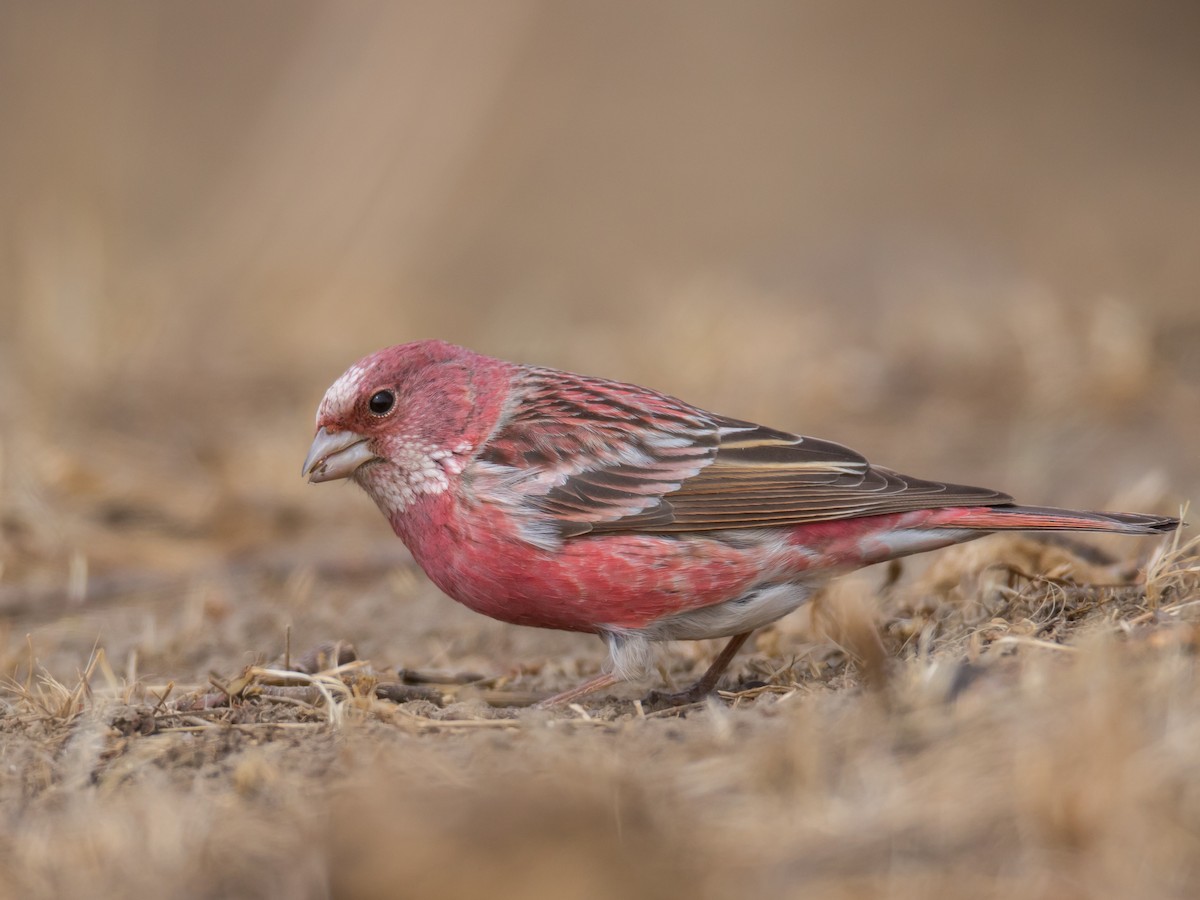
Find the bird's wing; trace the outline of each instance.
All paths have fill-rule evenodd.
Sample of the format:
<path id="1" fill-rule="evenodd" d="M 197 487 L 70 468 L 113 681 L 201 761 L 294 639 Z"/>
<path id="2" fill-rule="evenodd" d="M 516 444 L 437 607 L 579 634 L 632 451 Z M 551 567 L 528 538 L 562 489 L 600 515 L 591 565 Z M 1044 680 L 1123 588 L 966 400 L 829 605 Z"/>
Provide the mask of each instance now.
<path id="1" fill-rule="evenodd" d="M 1013 502 L 1007 495 L 986 489 L 916 479 L 870 465 L 863 456 L 841 445 L 707 413 L 674 398 L 644 388 L 543 369 L 525 369 L 515 384 L 514 402 L 480 458 L 485 464 L 502 467 L 524 477 L 526 499 L 554 522 L 560 536 L 621 532 L 666 533 L 773 527 L 938 507 L 999 505 Z"/>

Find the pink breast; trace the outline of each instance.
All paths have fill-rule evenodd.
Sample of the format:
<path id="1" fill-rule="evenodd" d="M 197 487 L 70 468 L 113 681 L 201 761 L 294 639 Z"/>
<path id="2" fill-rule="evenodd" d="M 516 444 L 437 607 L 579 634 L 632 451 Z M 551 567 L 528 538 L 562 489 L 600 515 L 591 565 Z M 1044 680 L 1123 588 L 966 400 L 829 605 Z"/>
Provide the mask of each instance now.
<path id="1" fill-rule="evenodd" d="M 758 581 L 763 570 L 760 549 L 734 548 L 712 537 L 690 536 L 682 539 L 645 535 L 608 535 L 570 539 L 557 551 L 542 550 L 521 540 L 499 509 L 492 507 L 461 508 L 449 493 L 421 498 L 393 525 L 420 565 L 441 590 L 477 612 L 509 623 L 592 633 L 606 626 L 641 628 L 669 614 L 734 599 Z"/>

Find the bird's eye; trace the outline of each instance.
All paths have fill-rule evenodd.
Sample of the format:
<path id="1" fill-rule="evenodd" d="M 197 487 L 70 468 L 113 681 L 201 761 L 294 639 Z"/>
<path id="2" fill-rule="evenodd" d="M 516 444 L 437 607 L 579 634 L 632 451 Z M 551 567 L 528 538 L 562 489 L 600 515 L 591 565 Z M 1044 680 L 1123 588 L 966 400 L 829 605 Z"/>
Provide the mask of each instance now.
<path id="1" fill-rule="evenodd" d="M 373 394 L 368 402 L 369 411 L 374 415 L 379 416 L 387 415 L 393 408 L 395 404 L 395 395 L 393 391 L 389 390 L 380 390 Z"/>

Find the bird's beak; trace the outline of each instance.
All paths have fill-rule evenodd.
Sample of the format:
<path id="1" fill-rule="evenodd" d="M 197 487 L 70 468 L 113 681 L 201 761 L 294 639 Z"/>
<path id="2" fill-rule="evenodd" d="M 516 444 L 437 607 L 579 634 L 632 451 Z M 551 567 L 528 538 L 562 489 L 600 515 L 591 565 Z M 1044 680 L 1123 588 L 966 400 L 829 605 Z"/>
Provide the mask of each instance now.
<path id="1" fill-rule="evenodd" d="M 362 464 L 378 457 L 368 448 L 367 438 L 357 433 L 348 431 L 330 431 L 322 426 L 317 432 L 302 468 L 302 476 L 307 475 L 311 484 L 350 477 Z"/>

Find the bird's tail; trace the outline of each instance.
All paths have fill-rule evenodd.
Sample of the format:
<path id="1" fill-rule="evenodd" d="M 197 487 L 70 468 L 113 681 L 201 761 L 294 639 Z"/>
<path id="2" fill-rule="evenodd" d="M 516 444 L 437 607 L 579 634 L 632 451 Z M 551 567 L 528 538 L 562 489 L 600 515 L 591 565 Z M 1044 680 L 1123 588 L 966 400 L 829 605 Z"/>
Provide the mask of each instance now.
<path id="1" fill-rule="evenodd" d="M 1175 517 L 1113 512 L 1097 512 L 1012 505 L 1014 506 L 975 507 L 964 510 L 962 515 L 955 518 L 954 527 L 992 531 L 1003 530 L 1036 530 L 1109 532 L 1133 535 L 1148 535 L 1169 533 L 1179 527 L 1181 521 Z"/>

